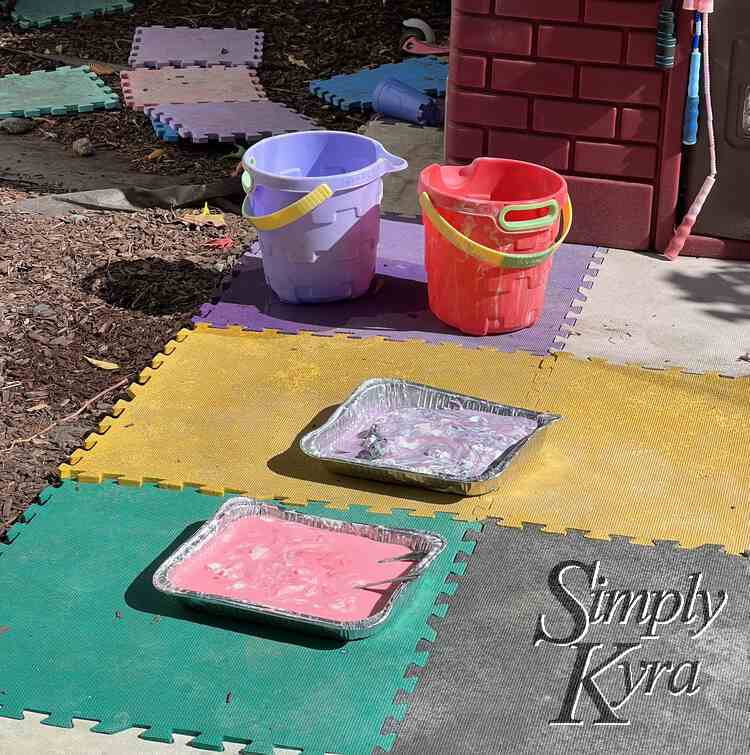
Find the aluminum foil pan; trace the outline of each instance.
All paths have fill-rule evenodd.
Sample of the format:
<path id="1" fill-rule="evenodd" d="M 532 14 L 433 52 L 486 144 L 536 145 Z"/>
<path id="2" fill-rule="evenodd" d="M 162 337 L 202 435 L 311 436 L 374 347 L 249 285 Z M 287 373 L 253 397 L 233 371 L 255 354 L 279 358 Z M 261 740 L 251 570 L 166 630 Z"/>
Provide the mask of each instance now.
<path id="1" fill-rule="evenodd" d="M 307 455 L 320 461 L 334 473 L 392 483 L 415 486 L 463 496 L 477 496 L 496 490 L 499 485 L 499 478 L 508 465 L 521 454 L 534 453 L 542 442 L 545 429 L 554 422 L 562 418 L 558 415 L 534 411 L 496 403 L 423 385 L 395 379 L 377 378 L 363 382 L 354 392 L 334 413 L 324 425 L 304 436 L 300 442 L 301 450 Z M 537 427 L 531 434 L 508 448 L 479 476 L 459 478 L 426 474 L 406 469 L 354 459 L 347 459 L 332 455 L 327 449 L 334 448 L 337 441 L 353 428 L 360 427 L 362 416 L 371 416 L 372 412 L 400 409 L 412 408 L 454 410 L 463 409 L 509 416 L 519 416 L 536 421 Z"/>
<path id="2" fill-rule="evenodd" d="M 333 637 L 348 641 L 366 637 L 380 630 L 408 601 L 409 593 L 420 588 L 418 576 L 422 574 L 446 546 L 445 540 L 437 534 L 336 520 L 304 514 L 302 510 L 295 510 L 238 496 L 226 502 L 211 520 L 207 521 L 194 535 L 163 562 L 154 575 L 153 586 L 161 592 L 179 599 L 191 607 L 237 619 L 263 623 L 308 633 Z M 178 587 L 170 579 L 175 566 L 193 555 L 222 533 L 227 526 L 238 519 L 255 516 L 272 517 L 313 527 L 366 537 L 377 541 L 402 545 L 425 555 L 406 573 L 417 576 L 413 581 L 397 583 L 378 612 L 361 621 L 353 622 L 341 622 L 287 611 L 220 596 L 186 590 Z"/>

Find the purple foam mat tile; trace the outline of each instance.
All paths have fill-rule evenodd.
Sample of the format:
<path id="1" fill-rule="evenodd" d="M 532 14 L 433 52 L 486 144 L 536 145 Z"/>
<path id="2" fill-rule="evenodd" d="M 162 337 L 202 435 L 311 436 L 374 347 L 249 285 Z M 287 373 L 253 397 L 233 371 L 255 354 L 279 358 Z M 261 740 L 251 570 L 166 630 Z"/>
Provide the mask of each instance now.
<path id="1" fill-rule="evenodd" d="M 145 67 L 150 68 L 217 65 L 259 67 L 262 57 L 264 33 L 256 29 L 241 30 L 234 28 L 201 28 L 151 26 L 135 28 L 134 36 L 129 61 L 130 68 Z"/>
<path id="2" fill-rule="evenodd" d="M 194 321 L 221 327 L 237 325 L 249 330 L 273 329 L 287 333 L 310 332 L 326 335 L 341 333 L 363 338 L 377 336 L 399 341 L 416 339 L 433 343 L 453 342 L 465 347 L 490 348 L 507 352 L 520 350 L 539 355 L 547 354 L 565 333 L 564 325 L 581 284 L 597 251 L 597 247 L 565 244 L 556 255 L 547 288 L 544 312 L 534 326 L 514 333 L 481 337 L 466 336 L 439 321 L 429 310 L 424 262 L 423 228 L 420 222 L 385 219 L 381 220 L 381 236 L 376 279 L 368 294 L 356 300 L 314 305 L 295 305 L 282 303 L 266 284 L 257 245 L 243 256 L 216 301 L 203 307 Z"/>
<path id="3" fill-rule="evenodd" d="M 297 131 L 314 130 L 320 128 L 315 122 L 280 103 L 264 100 L 246 102 L 178 104 L 161 104 L 147 108 L 146 112 L 150 117 L 175 130 L 184 138 L 200 143 L 216 140 L 226 142 L 256 139 L 262 137 Z"/>

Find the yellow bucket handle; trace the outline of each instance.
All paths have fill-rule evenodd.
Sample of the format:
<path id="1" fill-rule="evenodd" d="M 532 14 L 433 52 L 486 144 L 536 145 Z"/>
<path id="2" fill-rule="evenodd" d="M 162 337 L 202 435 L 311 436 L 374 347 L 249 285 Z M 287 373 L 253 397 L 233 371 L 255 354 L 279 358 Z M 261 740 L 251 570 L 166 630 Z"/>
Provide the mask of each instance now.
<path id="1" fill-rule="evenodd" d="M 243 216 L 253 224 L 259 231 L 271 231 L 283 228 L 300 219 L 321 205 L 335 193 L 327 184 L 323 183 L 295 202 L 275 212 L 261 216 L 254 216 L 246 214 L 243 206 Z"/>
<path id="2" fill-rule="evenodd" d="M 561 238 L 546 250 L 529 254 L 518 254 L 503 252 L 483 245 L 471 239 L 452 226 L 435 208 L 426 192 L 422 192 L 419 198 L 420 205 L 424 213 L 439 233 L 454 246 L 469 255 L 491 266 L 518 269 L 525 269 L 539 265 L 558 250 L 567 237 L 572 225 L 572 206 L 569 197 L 562 211 L 564 227 Z"/>

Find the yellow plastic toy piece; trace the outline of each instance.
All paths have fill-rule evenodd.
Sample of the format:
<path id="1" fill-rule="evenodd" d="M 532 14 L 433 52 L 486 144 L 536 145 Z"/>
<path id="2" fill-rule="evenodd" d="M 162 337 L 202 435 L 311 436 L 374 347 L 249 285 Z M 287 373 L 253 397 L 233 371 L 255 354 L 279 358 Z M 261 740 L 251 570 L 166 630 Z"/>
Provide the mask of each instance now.
<path id="1" fill-rule="evenodd" d="M 251 216 L 243 212 L 243 216 L 253 224 L 259 231 L 271 231 L 280 229 L 300 219 L 314 210 L 334 194 L 333 190 L 326 184 L 321 184 L 299 200 L 275 212 L 262 216 Z"/>

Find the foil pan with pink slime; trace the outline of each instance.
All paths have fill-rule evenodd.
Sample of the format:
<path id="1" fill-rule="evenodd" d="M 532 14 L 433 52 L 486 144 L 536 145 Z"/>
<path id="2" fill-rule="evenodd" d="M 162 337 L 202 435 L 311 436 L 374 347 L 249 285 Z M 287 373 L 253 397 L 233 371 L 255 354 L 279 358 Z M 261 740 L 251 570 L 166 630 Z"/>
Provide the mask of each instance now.
<path id="1" fill-rule="evenodd" d="M 380 630 L 406 601 L 412 590 L 417 590 L 419 578 L 444 548 L 445 540 L 438 534 L 337 520 L 313 515 L 274 504 L 241 497 L 231 499 L 157 569 L 153 579 L 154 588 L 200 610 L 346 640 L 360 639 Z"/>

